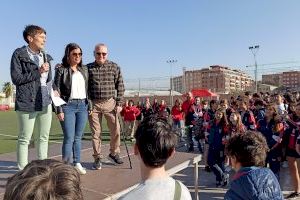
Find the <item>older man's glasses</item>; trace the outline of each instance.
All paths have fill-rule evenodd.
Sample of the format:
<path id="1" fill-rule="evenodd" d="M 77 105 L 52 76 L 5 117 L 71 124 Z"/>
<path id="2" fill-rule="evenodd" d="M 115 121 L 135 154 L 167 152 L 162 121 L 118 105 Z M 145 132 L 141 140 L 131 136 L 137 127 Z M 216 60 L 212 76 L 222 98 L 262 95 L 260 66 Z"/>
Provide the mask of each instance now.
<path id="1" fill-rule="evenodd" d="M 101 54 L 103 57 L 107 55 L 107 53 L 101 52 L 96 52 L 96 55 L 100 56 Z"/>

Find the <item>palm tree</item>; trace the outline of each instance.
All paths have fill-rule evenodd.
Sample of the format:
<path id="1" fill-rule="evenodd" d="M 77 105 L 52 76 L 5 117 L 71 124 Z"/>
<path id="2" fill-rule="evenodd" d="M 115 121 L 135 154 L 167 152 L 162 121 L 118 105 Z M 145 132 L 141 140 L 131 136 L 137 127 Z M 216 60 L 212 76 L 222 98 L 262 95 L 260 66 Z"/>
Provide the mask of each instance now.
<path id="1" fill-rule="evenodd" d="M 5 82 L 3 85 L 2 92 L 4 92 L 6 96 L 6 98 L 8 98 L 12 96 L 13 90 L 12 84 L 9 82 Z"/>

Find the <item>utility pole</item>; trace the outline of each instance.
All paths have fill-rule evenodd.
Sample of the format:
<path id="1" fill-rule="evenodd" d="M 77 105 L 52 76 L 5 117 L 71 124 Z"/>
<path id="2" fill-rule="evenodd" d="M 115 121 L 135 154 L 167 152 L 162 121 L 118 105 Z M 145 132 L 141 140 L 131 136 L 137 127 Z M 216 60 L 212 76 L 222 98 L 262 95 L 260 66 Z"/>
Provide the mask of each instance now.
<path id="1" fill-rule="evenodd" d="M 255 66 L 255 91 L 257 94 L 258 86 L 258 82 L 257 78 L 258 74 L 257 65 L 256 55 L 259 49 L 259 45 L 254 45 L 256 46 L 250 46 L 249 49 L 253 55 L 254 56 Z"/>
<path id="2" fill-rule="evenodd" d="M 185 78 L 186 67 L 183 67 L 182 83 L 182 91 L 181 92 L 185 94 L 186 92 L 186 76 Z"/>
<path id="3" fill-rule="evenodd" d="M 173 106 L 173 81 L 172 72 L 172 68 L 174 63 L 177 63 L 177 60 L 175 59 L 171 59 L 166 61 L 169 65 L 170 63 L 170 105 Z"/>

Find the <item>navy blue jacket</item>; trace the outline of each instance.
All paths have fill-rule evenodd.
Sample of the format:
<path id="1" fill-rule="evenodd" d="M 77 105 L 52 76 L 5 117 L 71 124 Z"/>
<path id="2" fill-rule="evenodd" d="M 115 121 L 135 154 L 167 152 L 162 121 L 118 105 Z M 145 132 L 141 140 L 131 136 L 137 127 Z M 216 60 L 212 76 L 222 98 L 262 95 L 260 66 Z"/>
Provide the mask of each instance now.
<path id="1" fill-rule="evenodd" d="M 227 200 L 284 200 L 283 195 L 278 181 L 275 176 L 271 170 L 267 168 L 251 167 L 244 167 L 246 168 L 241 168 L 239 172 L 237 172 L 233 178 L 233 180 L 230 185 L 230 189 L 226 193 L 224 199 Z"/>
<path id="2" fill-rule="evenodd" d="M 43 106 L 42 101 L 41 84 L 40 79 L 41 75 L 39 71 L 39 66 L 36 65 L 30 58 L 27 51 L 26 46 L 21 47 L 15 50 L 12 56 L 10 69 L 12 82 L 16 85 L 16 93 L 15 110 L 28 112 L 41 111 Z M 51 79 L 52 81 L 51 66 L 49 69 L 49 73 L 47 81 L 47 85 L 51 88 Z M 52 57 L 47 54 L 47 60 L 50 64 Z"/>

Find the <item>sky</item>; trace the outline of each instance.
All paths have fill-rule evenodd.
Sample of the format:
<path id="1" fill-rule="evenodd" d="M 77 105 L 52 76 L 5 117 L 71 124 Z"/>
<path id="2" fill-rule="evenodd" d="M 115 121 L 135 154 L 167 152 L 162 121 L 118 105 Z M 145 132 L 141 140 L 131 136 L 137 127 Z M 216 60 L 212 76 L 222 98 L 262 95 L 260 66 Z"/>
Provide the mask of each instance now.
<path id="1" fill-rule="evenodd" d="M 181 75 L 183 66 L 189 70 L 198 69 L 212 65 L 222 65 L 243 70 L 251 75 L 254 75 L 254 67 L 245 67 L 254 64 L 254 59 L 248 47 L 255 45 L 261 46 L 256 54 L 259 74 L 293 69 L 300 70 L 300 0 L 254 0 L 250 1 L 230 0 L 148 0 L 87 0 L 83 1 L 75 0 L 53 0 L 49 1 L 19 0 L 2 0 L 0 7 L 0 65 L 2 69 L 0 75 L 0 84 L 10 80 L 10 59 L 14 50 L 26 44 L 22 36 L 25 25 L 34 24 L 44 27 L 47 32 L 47 41 L 46 50 L 54 59 L 52 64 L 61 63 L 65 46 L 71 42 L 79 43 L 83 50 L 83 63 L 94 62 L 93 50 L 96 43 L 106 43 L 109 49 L 109 59 L 120 65 L 125 81 L 137 84 L 136 79 L 156 81 L 170 76 Z M 170 59 L 178 61 L 173 64 L 166 63 Z M 273 63 L 285 63 L 278 65 L 270 65 Z"/>

